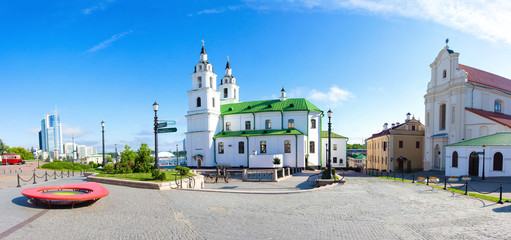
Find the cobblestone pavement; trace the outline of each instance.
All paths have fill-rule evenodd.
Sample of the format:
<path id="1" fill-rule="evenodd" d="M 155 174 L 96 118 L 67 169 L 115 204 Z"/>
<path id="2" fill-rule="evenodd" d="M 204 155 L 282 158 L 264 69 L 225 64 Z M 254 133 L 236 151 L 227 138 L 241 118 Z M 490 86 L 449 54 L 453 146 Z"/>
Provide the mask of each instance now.
<path id="1" fill-rule="evenodd" d="M 296 194 L 249 195 L 243 194 L 190 191 L 161 191 L 132 188 L 103 184 L 110 191 L 110 195 L 90 206 L 72 209 L 52 209 L 48 211 L 31 207 L 20 194 L 20 189 L 8 188 L 0 190 L 0 202 L 4 208 L 0 217 L 0 237 L 9 229 L 36 214 L 45 211 L 39 218 L 18 226 L 6 239 L 213 239 L 510 239 L 511 204 L 497 204 L 425 186 L 354 174 L 347 177 L 347 183 L 327 189 Z M 66 179 L 57 180 L 52 184 L 64 184 L 83 181 L 82 176 Z"/>

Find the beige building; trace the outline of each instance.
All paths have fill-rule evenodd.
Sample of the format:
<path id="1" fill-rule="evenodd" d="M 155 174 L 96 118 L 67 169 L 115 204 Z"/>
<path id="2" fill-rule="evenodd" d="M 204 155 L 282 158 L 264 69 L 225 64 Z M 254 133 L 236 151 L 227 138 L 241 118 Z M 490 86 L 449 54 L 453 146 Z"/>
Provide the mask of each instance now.
<path id="1" fill-rule="evenodd" d="M 422 123 L 414 118 L 410 118 L 410 113 L 408 113 L 407 118 L 404 123 L 394 123 L 389 127 L 387 123 L 384 124 L 384 129 L 380 132 L 372 135 L 370 138 L 366 139 L 367 151 L 367 169 L 373 169 L 385 171 L 414 171 L 423 169 L 423 151 L 425 127 Z"/>

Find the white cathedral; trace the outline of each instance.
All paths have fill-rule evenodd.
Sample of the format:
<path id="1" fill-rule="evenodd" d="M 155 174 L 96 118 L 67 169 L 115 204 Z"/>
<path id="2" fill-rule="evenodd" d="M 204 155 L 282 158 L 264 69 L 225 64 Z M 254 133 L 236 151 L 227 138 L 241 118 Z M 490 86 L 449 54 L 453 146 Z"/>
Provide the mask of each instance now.
<path id="1" fill-rule="evenodd" d="M 425 100 L 425 110 L 426 124 L 424 158 L 424 170 L 445 170 L 447 175 L 455 176 L 466 175 L 483 176 L 483 164 L 485 168 L 485 176 L 511 176 L 511 138 L 509 138 L 511 130 L 511 80 L 491 73 L 468 66 L 459 63 L 459 53 L 453 51 L 447 46 L 439 52 L 434 62 L 430 64 L 431 70 L 431 79 L 428 85 Z"/>
<path id="2" fill-rule="evenodd" d="M 192 90 L 188 90 L 188 101 L 186 143 L 187 163 L 188 167 L 214 167 L 218 165 L 228 165 L 233 167 L 252 168 L 292 167 L 299 168 L 325 166 L 326 162 L 326 153 L 327 133 L 321 130 L 324 112 L 303 98 L 288 99 L 283 87 L 280 99 L 245 102 L 240 102 L 239 87 L 233 75 L 229 60 L 226 65 L 225 75 L 217 86 L 217 77 L 210 62 L 203 44 L 200 55 L 200 60 L 195 66 L 195 71 L 191 74 Z M 332 167 L 346 167 L 346 138 L 332 132 L 331 136 L 332 148 Z M 280 159 L 280 164 L 273 164 L 276 158 Z"/>

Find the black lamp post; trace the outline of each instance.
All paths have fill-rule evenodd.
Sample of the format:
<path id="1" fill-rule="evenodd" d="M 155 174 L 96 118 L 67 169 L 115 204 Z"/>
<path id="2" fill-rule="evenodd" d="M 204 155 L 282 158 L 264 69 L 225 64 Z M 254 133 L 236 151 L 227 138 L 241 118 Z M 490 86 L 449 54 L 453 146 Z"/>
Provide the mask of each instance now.
<path id="1" fill-rule="evenodd" d="M 116 153 L 115 157 L 116 155 L 115 159 L 115 163 L 119 162 L 118 161 L 118 157 L 117 144 L 115 144 L 115 153 Z"/>
<path id="2" fill-rule="evenodd" d="M 329 121 L 328 124 L 328 145 L 327 164 L 327 176 L 326 174 L 327 179 L 331 179 L 332 178 L 331 171 L 331 122 L 332 112 L 330 109 L 327 113 Z"/>
<path id="3" fill-rule="evenodd" d="M 157 133 L 158 135 L 157 129 L 158 131 L 157 124 L 158 124 L 157 119 L 158 119 L 157 116 L 158 106 L 159 106 L 156 101 L 155 101 L 153 105 L 153 109 L 155 113 L 154 121 L 154 125 L 155 143 L 155 163 L 154 165 L 155 169 L 159 169 L 158 151 L 158 140 Z"/>
<path id="4" fill-rule="evenodd" d="M 482 176 L 482 180 L 485 180 L 485 150 L 486 146 L 484 145 L 482 146 L 483 150 L 483 163 Z"/>
<path id="5" fill-rule="evenodd" d="M 176 144 L 176 166 L 179 165 L 179 157 L 178 144 Z"/>
<path id="6" fill-rule="evenodd" d="M 103 120 L 101 123 L 102 129 L 102 158 L 103 156 L 102 163 L 103 168 L 106 165 L 105 152 L 104 134 L 104 128 L 105 124 Z"/>

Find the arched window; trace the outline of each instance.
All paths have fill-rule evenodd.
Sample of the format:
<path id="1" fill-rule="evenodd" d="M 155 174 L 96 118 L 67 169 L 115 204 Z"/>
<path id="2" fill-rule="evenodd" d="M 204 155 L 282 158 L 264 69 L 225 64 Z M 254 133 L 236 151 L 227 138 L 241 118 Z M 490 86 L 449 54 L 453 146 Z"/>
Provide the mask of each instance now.
<path id="1" fill-rule="evenodd" d="M 215 107 L 215 100 L 216 99 L 212 98 L 212 107 Z"/>
<path id="2" fill-rule="evenodd" d="M 197 79 L 198 79 L 198 88 L 201 88 L 202 86 L 202 77 L 199 76 Z"/>
<path id="3" fill-rule="evenodd" d="M 199 65 L 199 70 L 202 70 L 202 65 Z"/>
<path id="4" fill-rule="evenodd" d="M 213 84 L 213 77 L 210 77 L 210 86 L 212 89 L 214 85 Z"/>
<path id="5" fill-rule="evenodd" d="M 500 100 L 495 100 L 494 107 L 494 112 L 499 113 L 501 113 L 502 103 L 502 101 Z"/>
<path id="6" fill-rule="evenodd" d="M 455 150 L 452 155 L 452 166 L 453 168 L 457 168 L 458 166 L 458 154 Z"/>
<path id="7" fill-rule="evenodd" d="M 291 141 L 289 140 L 285 140 L 284 143 L 284 152 L 287 153 L 291 153 Z"/>
<path id="8" fill-rule="evenodd" d="M 260 141 L 260 151 L 261 153 L 265 153 L 267 152 L 266 145 L 266 141 Z"/>
<path id="9" fill-rule="evenodd" d="M 199 96 L 197 99 L 197 107 L 201 107 L 201 99 Z"/>
<path id="10" fill-rule="evenodd" d="M 439 115 L 440 119 L 439 118 L 440 122 L 439 127 L 440 125 L 440 130 L 445 130 L 446 126 L 446 106 L 445 104 L 441 104 L 440 107 L 439 111 L 440 113 L 440 117 Z"/>
<path id="11" fill-rule="evenodd" d="M 315 153 L 315 145 L 314 141 L 310 141 L 310 153 Z"/>
<path id="12" fill-rule="evenodd" d="M 236 98 L 236 89 L 234 89 L 234 94 L 233 98 Z"/>
<path id="13" fill-rule="evenodd" d="M 502 171 L 503 169 L 503 157 L 502 153 L 498 152 L 494 154 L 493 161 L 493 170 L 496 171 Z"/>
<path id="14" fill-rule="evenodd" d="M 224 143 L 223 142 L 219 142 L 218 145 L 218 152 L 219 154 L 223 154 L 224 152 Z"/>
<path id="15" fill-rule="evenodd" d="M 447 76 L 447 72 L 444 68 L 443 73 L 443 78 L 446 78 Z"/>
<path id="16" fill-rule="evenodd" d="M 228 89 L 226 88 L 224 88 L 224 98 L 227 98 L 228 96 Z"/>
<path id="17" fill-rule="evenodd" d="M 243 154 L 244 152 L 244 142 L 242 141 L 241 140 L 238 144 L 238 150 L 239 154 Z"/>
<path id="18" fill-rule="evenodd" d="M 271 120 L 265 120 L 265 129 L 271 129 Z"/>
<path id="19" fill-rule="evenodd" d="M 314 129 L 316 128 L 316 120 L 315 119 L 311 119 L 311 128 Z"/>
<path id="20" fill-rule="evenodd" d="M 288 122 L 288 128 L 294 128 L 294 119 L 289 119 Z"/>

